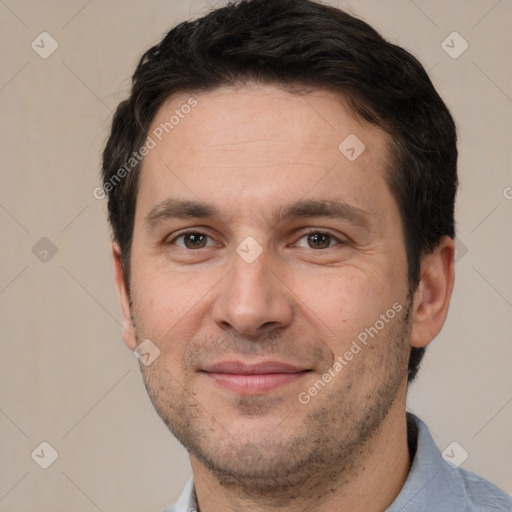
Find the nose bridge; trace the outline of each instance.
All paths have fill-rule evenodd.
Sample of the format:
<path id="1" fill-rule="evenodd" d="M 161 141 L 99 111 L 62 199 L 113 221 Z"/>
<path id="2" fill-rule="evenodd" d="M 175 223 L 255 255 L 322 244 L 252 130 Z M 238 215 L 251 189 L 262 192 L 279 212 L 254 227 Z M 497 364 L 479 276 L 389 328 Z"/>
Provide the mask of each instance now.
<path id="1" fill-rule="evenodd" d="M 249 248 L 249 252 L 254 249 L 242 243 L 233 255 L 231 270 L 224 280 L 214 308 L 214 321 L 223 328 L 230 327 L 242 333 L 250 335 L 256 335 L 266 329 L 282 327 L 291 321 L 292 309 L 286 289 L 276 277 L 270 266 L 270 258 L 267 252 L 263 251 L 254 258 L 246 258 L 243 251 Z"/>
<path id="2" fill-rule="evenodd" d="M 243 300 L 247 297 L 252 297 L 252 303 L 256 305 L 257 301 L 264 301 L 270 297 L 270 282 L 272 278 L 272 272 L 270 271 L 268 258 L 266 254 L 261 254 L 252 261 L 244 259 L 238 252 L 233 258 L 231 276 L 231 286 L 235 295 L 238 295 L 239 299 Z M 240 247 L 240 251 L 244 248 Z"/>

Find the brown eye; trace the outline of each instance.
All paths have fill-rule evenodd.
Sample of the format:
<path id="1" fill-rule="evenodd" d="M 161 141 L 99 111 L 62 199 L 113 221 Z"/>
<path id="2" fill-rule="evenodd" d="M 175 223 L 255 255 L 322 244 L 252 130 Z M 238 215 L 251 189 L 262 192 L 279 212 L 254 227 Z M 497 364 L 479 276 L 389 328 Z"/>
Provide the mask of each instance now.
<path id="1" fill-rule="evenodd" d="M 324 249 L 329 247 L 331 243 L 332 239 L 330 235 L 323 233 L 312 233 L 307 236 L 307 242 L 309 247 L 315 249 Z"/>
<path id="2" fill-rule="evenodd" d="M 208 236 L 202 233 L 196 232 L 189 232 L 191 233 L 186 233 L 179 236 L 173 242 L 179 247 L 187 249 L 201 249 L 213 245 Z"/>
<path id="3" fill-rule="evenodd" d="M 184 236 L 184 241 L 187 248 L 191 249 L 202 248 L 206 246 L 207 238 L 206 236 L 198 233 L 188 234 Z"/>

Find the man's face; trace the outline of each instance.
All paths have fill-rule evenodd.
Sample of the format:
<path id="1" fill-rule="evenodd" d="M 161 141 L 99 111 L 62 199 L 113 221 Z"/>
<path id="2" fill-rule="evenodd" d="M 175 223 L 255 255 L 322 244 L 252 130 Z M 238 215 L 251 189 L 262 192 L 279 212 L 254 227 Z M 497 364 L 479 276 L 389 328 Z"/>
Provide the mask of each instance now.
<path id="1" fill-rule="evenodd" d="M 141 365 L 146 386 L 159 415 L 191 453 L 193 465 L 200 461 L 227 483 L 265 488 L 297 484 L 327 464 L 347 468 L 387 415 L 404 408 L 409 344 L 407 263 L 398 208 L 384 180 L 389 159 L 387 135 L 378 128 L 358 122 L 334 93 L 318 92 L 302 96 L 268 86 L 233 89 L 223 88 L 195 97 L 197 104 L 161 141 L 145 156 L 138 193 L 131 258 L 131 296 L 138 343 L 148 338 L 160 349 L 160 356 L 149 366 Z M 189 96 L 172 97 L 159 111 L 149 132 L 149 136 L 187 102 Z M 137 341 L 125 334 L 126 343 L 134 349 Z M 361 152 L 354 135 L 366 146 Z"/>

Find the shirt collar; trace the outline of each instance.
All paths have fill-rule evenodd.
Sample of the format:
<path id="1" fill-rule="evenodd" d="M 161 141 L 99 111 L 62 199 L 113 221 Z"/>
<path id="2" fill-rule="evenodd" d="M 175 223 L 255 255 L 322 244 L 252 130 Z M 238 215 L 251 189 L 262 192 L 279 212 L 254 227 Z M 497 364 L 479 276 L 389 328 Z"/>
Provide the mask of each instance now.
<path id="1" fill-rule="evenodd" d="M 417 446 L 409 474 L 404 485 L 395 500 L 386 512 L 404 512 L 408 511 L 421 512 L 435 510 L 449 510 L 453 512 L 461 512 L 465 511 L 466 495 L 464 484 L 457 468 L 451 466 L 444 460 L 427 427 L 420 419 L 411 413 L 407 413 L 408 420 L 413 420 L 418 429 Z"/>
<path id="2" fill-rule="evenodd" d="M 192 475 L 186 483 L 180 496 L 173 509 L 177 512 L 196 512 L 199 510 L 194 485 L 194 480 Z M 167 509 L 163 511 L 166 512 Z"/>

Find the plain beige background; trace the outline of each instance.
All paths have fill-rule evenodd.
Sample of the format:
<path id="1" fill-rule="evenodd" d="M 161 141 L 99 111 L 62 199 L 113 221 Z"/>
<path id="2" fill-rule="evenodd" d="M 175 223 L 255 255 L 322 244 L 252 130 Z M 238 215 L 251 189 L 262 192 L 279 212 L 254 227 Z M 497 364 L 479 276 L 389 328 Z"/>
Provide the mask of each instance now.
<path id="1" fill-rule="evenodd" d="M 0 511 L 151 512 L 175 500 L 190 474 L 187 454 L 161 423 L 145 394 L 136 359 L 121 341 L 120 312 L 114 286 L 105 200 L 96 200 L 92 192 L 99 184 L 100 155 L 114 108 L 129 90 L 130 78 L 140 55 L 176 23 L 204 12 L 209 2 L 201 1 L 0 0 L 0 33 L 2 37 L 2 64 L 0 68 L 1 163 L 0 212 L 1 240 L 0 295 L 2 356 L 0 360 Z M 455 292 L 447 325 L 429 349 L 419 377 L 410 394 L 409 407 L 429 424 L 441 451 L 455 440 L 469 454 L 462 467 L 481 474 L 512 494 L 512 270 L 512 178 L 510 154 L 512 125 L 512 0 L 354 0 L 350 2 L 332 0 L 331 4 L 346 8 L 372 24 L 388 38 L 406 47 L 420 58 L 459 123 L 461 187 L 457 205 L 459 254 Z M 30 455 L 45 440 L 58 452 L 58 459 L 47 469 L 40 468 Z M 57 50 L 44 60 L 30 45 L 45 30 L 58 42 Z M 455 60 L 443 50 L 442 42 L 456 30 L 470 46 Z M 48 242 L 47 237 L 58 251 L 53 256 Z M 462 39 L 449 44 L 460 50 Z M 210 0 L 211 7 L 222 3 Z"/>

